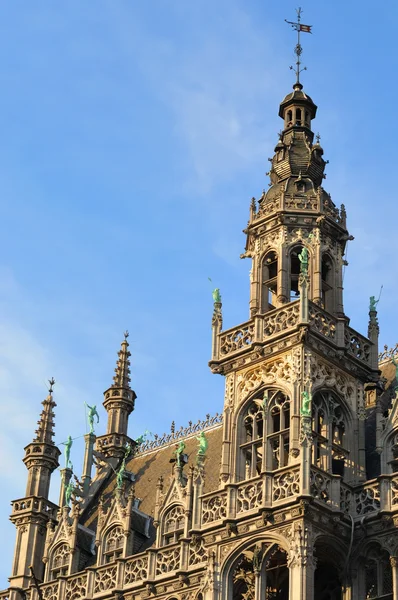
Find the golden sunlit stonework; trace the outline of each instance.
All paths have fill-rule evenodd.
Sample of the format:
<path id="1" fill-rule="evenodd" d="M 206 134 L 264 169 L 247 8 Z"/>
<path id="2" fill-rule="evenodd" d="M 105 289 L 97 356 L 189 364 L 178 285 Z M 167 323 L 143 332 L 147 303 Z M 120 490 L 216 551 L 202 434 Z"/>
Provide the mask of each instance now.
<path id="1" fill-rule="evenodd" d="M 347 242 L 352 238 L 347 231 L 345 206 L 337 207 L 323 187 L 325 162 L 319 136 L 314 140 L 312 125 L 317 108 L 298 80 L 279 106 L 283 127 L 270 162 L 270 187 L 251 202 L 244 258 L 250 258 L 250 320 L 228 330 L 222 330 L 222 301 L 218 289 L 213 292 L 211 371 L 226 377 L 223 413 L 160 437 L 134 440 L 128 436 L 128 420 L 137 398 L 130 385 L 130 356 L 127 331 L 120 349 L 113 383 L 103 396 L 108 418 L 106 432 L 95 436 L 95 407 L 90 407 L 90 433 L 86 434 L 82 479 L 74 477 L 71 464 L 66 459 L 58 506 L 48 500 L 51 473 L 57 468 L 60 451 L 53 442 L 54 403 L 52 387 L 44 403 L 35 439 L 24 449 L 28 478 L 25 498 L 13 500 L 11 520 L 16 526 L 15 555 L 8 589 L 0 593 L 0 600 L 159 599 L 172 600 L 363 600 L 371 598 L 398 599 L 398 418 L 396 349 L 378 352 L 377 300 L 371 298 L 367 337 L 352 329 L 344 311 L 342 278 Z"/>

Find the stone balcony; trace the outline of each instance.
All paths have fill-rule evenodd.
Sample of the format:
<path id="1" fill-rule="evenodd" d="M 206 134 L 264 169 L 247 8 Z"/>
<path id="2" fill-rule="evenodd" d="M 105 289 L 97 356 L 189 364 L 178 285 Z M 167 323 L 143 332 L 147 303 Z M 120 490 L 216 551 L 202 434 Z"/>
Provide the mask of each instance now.
<path id="1" fill-rule="evenodd" d="M 337 318 L 326 311 L 311 301 L 308 302 L 308 318 L 303 319 L 303 312 L 300 299 L 281 307 L 256 316 L 239 326 L 218 333 L 213 356 L 209 366 L 216 372 L 218 365 L 250 352 L 255 348 L 264 347 L 283 337 L 287 337 L 299 331 L 302 327 L 307 327 L 312 334 L 321 340 L 327 340 L 331 346 L 338 352 L 346 354 L 368 368 L 372 368 L 372 351 L 373 343 L 364 336 L 349 327 L 345 318 Z"/>

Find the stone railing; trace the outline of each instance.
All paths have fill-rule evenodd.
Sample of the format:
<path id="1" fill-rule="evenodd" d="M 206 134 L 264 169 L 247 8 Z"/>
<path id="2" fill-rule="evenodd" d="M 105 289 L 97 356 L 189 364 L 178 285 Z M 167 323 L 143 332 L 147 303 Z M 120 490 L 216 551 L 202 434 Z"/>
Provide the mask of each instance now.
<path id="1" fill-rule="evenodd" d="M 12 503 L 12 513 L 11 518 L 16 518 L 20 513 L 21 515 L 26 511 L 32 511 L 35 513 L 40 513 L 54 519 L 56 518 L 58 507 L 50 501 L 43 498 L 31 497 L 15 500 Z"/>
<path id="2" fill-rule="evenodd" d="M 345 347 L 349 355 L 369 365 L 371 364 L 371 343 L 368 339 L 349 327 L 347 326 L 345 330 Z"/>
<path id="3" fill-rule="evenodd" d="M 364 484 L 359 491 L 354 491 L 352 503 L 352 512 L 354 517 L 362 516 L 370 513 L 379 511 L 381 507 L 380 498 L 380 492 L 379 481 L 373 480 L 374 481 Z"/>
<path id="4" fill-rule="evenodd" d="M 293 465 L 295 466 L 287 467 L 283 471 L 279 471 L 273 475 L 272 488 L 272 504 L 279 503 L 283 501 L 289 500 L 289 501 L 300 493 L 300 465 Z"/>
<path id="5" fill-rule="evenodd" d="M 258 315 L 249 321 L 235 328 L 224 331 L 219 334 L 218 353 L 218 360 L 243 352 L 251 347 L 254 342 L 262 343 L 290 330 L 294 330 L 297 326 L 299 322 L 299 300 L 298 300 L 268 312 L 263 315 Z"/>
<path id="6" fill-rule="evenodd" d="M 148 576 L 149 568 L 149 564 L 148 555 L 145 553 L 140 555 L 136 555 L 126 561 L 124 565 L 124 569 L 123 580 L 124 586 L 128 586 L 136 584 L 141 584 Z"/>
<path id="7" fill-rule="evenodd" d="M 237 487 L 236 494 L 236 514 L 238 515 L 248 511 L 262 507 L 263 505 L 265 493 L 264 490 L 264 482 L 262 478 L 255 478 L 257 479 L 242 483 Z"/>
<path id="8" fill-rule="evenodd" d="M 181 556 L 181 544 L 172 546 L 168 546 L 163 549 L 159 550 L 156 555 L 156 560 L 155 573 L 156 577 L 162 576 L 178 570 L 180 568 Z"/>
<path id="9" fill-rule="evenodd" d="M 310 492 L 313 498 L 326 504 L 331 505 L 332 503 L 332 478 L 329 474 L 322 470 L 315 467 L 311 467 L 310 476 Z"/>
<path id="10" fill-rule="evenodd" d="M 3 590 L 5 591 L 0 591 L 0 600 L 9 600 L 9 591 L 7 590 Z"/>
<path id="11" fill-rule="evenodd" d="M 244 349 L 251 345 L 254 340 L 254 334 L 255 328 L 254 319 L 241 325 L 237 328 L 224 332 L 220 335 L 219 346 L 219 351 L 220 357 L 223 357 Z"/>
<path id="12" fill-rule="evenodd" d="M 311 329 L 321 334 L 321 335 L 334 342 L 336 341 L 336 335 L 337 321 L 334 317 L 312 302 L 309 302 L 309 322 Z"/>
<path id="13" fill-rule="evenodd" d="M 319 212 L 319 199 L 317 195 L 292 195 L 284 194 L 283 209 L 290 211 L 291 210 L 295 211 L 300 210 L 311 211 Z"/>
<path id="14" fill-rule="evenodd" d="M 207 494 L 202 497 L 202 525 L 207 525 L 217 521 L 223 520 L 227 515 L 227 492 L 222 490 L 220 491 L 214 492 Z"/>
<path id="15" fill-rule="evenodd" d="M 87 579 L 88 575 L 87 572 L 82 572 L 82 573 L 74 575 L 65 580 L 65 599 L 70 600 L 78 600 L 86 596 L 87 588 Z"/>
<path id="16" fill-rule="evenodd" d="M 262 331 L 262 335 L 259 341 L 266 341 L 271 337 L 294 328 L 299 324 L 299 300 L 294 302 L 287 304 L 282 307 L 266 313 L 262 318 L 263 322 Z"/>
<path id="17" fill-rule="evenodd" d="M 62 597 L 59 591 L 61 580 L 57 580 L 52 582 L 51 582 L 40 585 L 40 589 L 43 600 L 62 600 Z M 33 593 L 37 594 L 36 589 Z"/>

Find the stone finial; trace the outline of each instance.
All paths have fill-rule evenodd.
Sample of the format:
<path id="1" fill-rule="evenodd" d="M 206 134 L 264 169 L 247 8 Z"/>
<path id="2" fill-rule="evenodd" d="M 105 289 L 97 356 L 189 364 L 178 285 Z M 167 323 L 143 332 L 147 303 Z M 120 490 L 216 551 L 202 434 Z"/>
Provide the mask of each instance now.
<path id="1" fill-rule="evenodd" d="M 54 445 L 53 439 L 54 431 L 54 417 L 55 415 L 53 410 L 56 405 L 52 395 L 54 382 L 56 381 L 52 378 L 49 382 L 50 384 L 49 393 L 46 399 L 42 402 L 43 408 L 38 422 L 38 428 L 35 432 L 36 436 L 33 441 L 41 443 L 46 443 Z"/>

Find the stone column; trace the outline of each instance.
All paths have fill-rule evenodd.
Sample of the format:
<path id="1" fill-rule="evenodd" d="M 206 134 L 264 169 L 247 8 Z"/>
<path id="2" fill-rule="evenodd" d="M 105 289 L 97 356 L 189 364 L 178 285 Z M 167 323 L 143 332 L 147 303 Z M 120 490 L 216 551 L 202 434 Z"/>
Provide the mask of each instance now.
<path id="1" fill-rule="evenodd" d="M 289 566 L 289 600 L 314 600 L 314 574 L 316 566 L 316 561 L 313 556 L 313 546 L 311 542 L 308 527 L 300 525 L 296 530 L 289 555 L 288 568 Z"/>
<path id="2" fill-rule="evenodd" d="M 59 507 L 62 508 L 66 505 L 65 492 L 66 488 L 70 482 L 73 473 L 72 469 L 68 468 L 61 469 L 61 484 L 60 488 Z"/>
<path id="3" fill-rule="evenodd" d="M 392 570 L 393 590 L 393 600 L 398 600 L 398 557 L 394 556 L 390 556 L 390 561 Z"/>
<path id="4" fill-rule="evenodd" d="M 85 449 L 83 470 L 82 479 L 83 488 L 84 496 L 87 496 L 91 481 L 91 474 L 93 462 L 93 449 L 96 437 L 94 433 L 89 433 L 84 436 L 85 442 Z"/>

